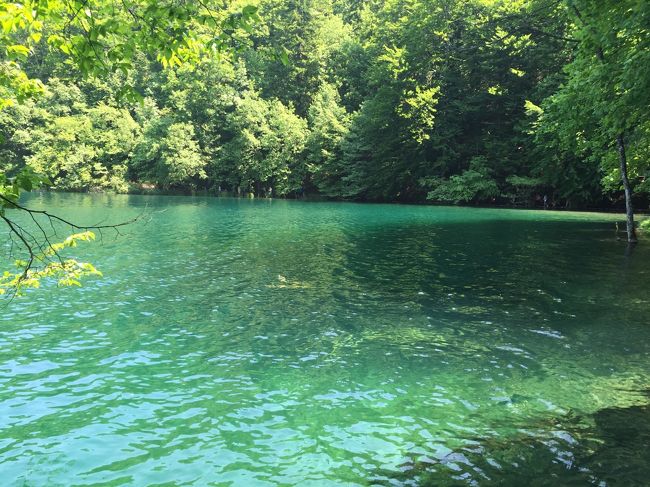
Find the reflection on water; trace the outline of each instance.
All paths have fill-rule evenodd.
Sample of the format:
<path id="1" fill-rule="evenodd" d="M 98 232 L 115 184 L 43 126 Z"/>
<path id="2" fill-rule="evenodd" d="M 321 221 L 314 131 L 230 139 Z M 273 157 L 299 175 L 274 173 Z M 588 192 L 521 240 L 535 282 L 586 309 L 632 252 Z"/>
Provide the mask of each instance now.
<path id="1" fill-rule="evenodd" d="M 125 220 L 146 208 L 151 221 L 131 227 L 128 236 L 77 249 L 105 273 L 104 279 L 87 282 L 82 289 L 43 289 L 5 308 L 0 321 L 0 473 L 9 485 L 209 485 L 475 485 L 539 483 L 541 477 L 557 484 L 643 485 L 650 476 L 650 462 L 645 459 L 649 441 L 650 337 L 649 308 L 650 253 L 642 243 L 628 259 L 623 245 L 613 239 L 613 216 L 564 213 L 196 198 L 68 195 L 31 195 L 30 205 L 47 204 L 80 221 Z"/>

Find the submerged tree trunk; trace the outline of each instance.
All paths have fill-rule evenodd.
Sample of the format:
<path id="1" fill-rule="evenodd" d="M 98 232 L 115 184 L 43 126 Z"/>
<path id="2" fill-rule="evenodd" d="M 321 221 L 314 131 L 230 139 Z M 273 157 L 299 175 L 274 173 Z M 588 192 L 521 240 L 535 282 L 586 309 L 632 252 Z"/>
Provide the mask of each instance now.
<path id="1" fill-rule="evenodd" d="M 616 139 L 618 148 L 621 176 L 625 193 L 626 215 L 627 236 L 628 242 L 635 243 L 637 240 L 634 224 L 634 219 L 632 201 L 632 192 L 628 178 L 625 145 L 623 134 L 619 134 Z"/>

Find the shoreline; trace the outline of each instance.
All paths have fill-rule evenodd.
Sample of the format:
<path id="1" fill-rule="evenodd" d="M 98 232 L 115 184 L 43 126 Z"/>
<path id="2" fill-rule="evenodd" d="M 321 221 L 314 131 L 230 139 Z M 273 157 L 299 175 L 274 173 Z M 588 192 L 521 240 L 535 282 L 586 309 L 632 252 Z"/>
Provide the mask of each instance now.
<path id="1" fill-rule="evenodd" d="M 583 214 L 600 214 L 625 218 L 625 208 L 600 208 L 596 207 L 576 208 L 551 208 L 545 209 L 540 206 L 519 206 L 492 204 L 454 204 L 439 202 L 411 202 L 389 201 L 374 201 L 331 199 L 317 195 L 307 195 L 301 198 L 281 197 L 249 196 L 237 196 L 225 191 L 220 194 L 216 194 L 206 191 L 187 192 L 173 191 L 162 191 L 158 192 L 150 191 L 121 193 L 100 191 L 72 191 L 39 190 L 23 193 L 26 194 L 42 195 L 49 194 L 70 194 L 92 196 L 143 196 L 166 197 L 202 198 L 211 199 L 227 199 L 247 201 L 290 201 L 308 203 L 340 203 L 366 205 L 387 205 L 421 207 L 443 207 L 463 209 L 503 210 L 522 211 L 531 211 L 543 213 L 553 213 L 566 214 L 570 213 Z M 650 209 L 640 210 L 635 210 L 635 216 L 638 223 L 650 218 Z"/>

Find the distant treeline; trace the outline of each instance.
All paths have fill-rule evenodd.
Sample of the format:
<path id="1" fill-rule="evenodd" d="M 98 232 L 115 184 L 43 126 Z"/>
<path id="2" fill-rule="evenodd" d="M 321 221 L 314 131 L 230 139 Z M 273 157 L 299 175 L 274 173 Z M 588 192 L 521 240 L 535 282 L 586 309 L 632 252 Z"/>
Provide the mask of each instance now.
<path id="1" fill-rule="evenodd" d="M 30 57 L 27 73 L 43 80 L 48 88 L 42 98 L 0 110 L 0 165 L 10 174 L 27 165 L 48 176 L 58 190 L 127 192 L 144 186 L 173 191 L 204 191 L 292 197 L 316 193 L 325 197 L 350 200 L 538 205 L 569 207 L 620 205 L 622 197 L 616 136 L 624 133 L 629 174 L 638 204 L 647 206 L 650 135 L 650 61 L 647 25 L 650 14 L 650 2 L 640 0 L 564 1 L 408 0 L 260 0 L 261 21 L 241 37 L 242 51 L 236 60 L 224 57 L 167 71 L 144 55 L 129 77 L 119 72 L 107 79 L 85 79 L 55 53 L 44 48 Z M 144 99 L 120 96 L 125 85 L 134 86 Z"/>

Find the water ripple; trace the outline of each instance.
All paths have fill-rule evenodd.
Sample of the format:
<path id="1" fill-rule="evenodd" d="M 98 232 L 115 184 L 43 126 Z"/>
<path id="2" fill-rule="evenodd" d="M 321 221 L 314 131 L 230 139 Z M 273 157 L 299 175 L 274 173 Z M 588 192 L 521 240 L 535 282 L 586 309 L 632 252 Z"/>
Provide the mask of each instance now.
<path id="1" fill-rule="evenodd" d="M 650 473 L 647 452 L 650 328 L 647 318 L 648 250 L 639 245 L 632 260 L 624 261 L 616 242 L 608 240 L 607 216 L 441 208 L 189 198 L 110 197 L 110 216 L 119 221 L 145 205 L 161 210 L 146 228 L 134 228 L 127 241 L 107 241 L 87 249 L 83 259 L 94 262 L 107 277 L 86 283 L 80 290 L 47 287 L 13 303 L 0 318 L 0 472 L 6 485 L 441 485 L 526 484 L 545 476 L 563 484 L 612 483 L 611 470 L 624 485 L 642 484 Z M 105 197 L 82 195 L 45 195 L 32 197 L 73 217 L 90 219 L 105 210 Z M 585 241 L 585 232 L 603 237 Z"/>

